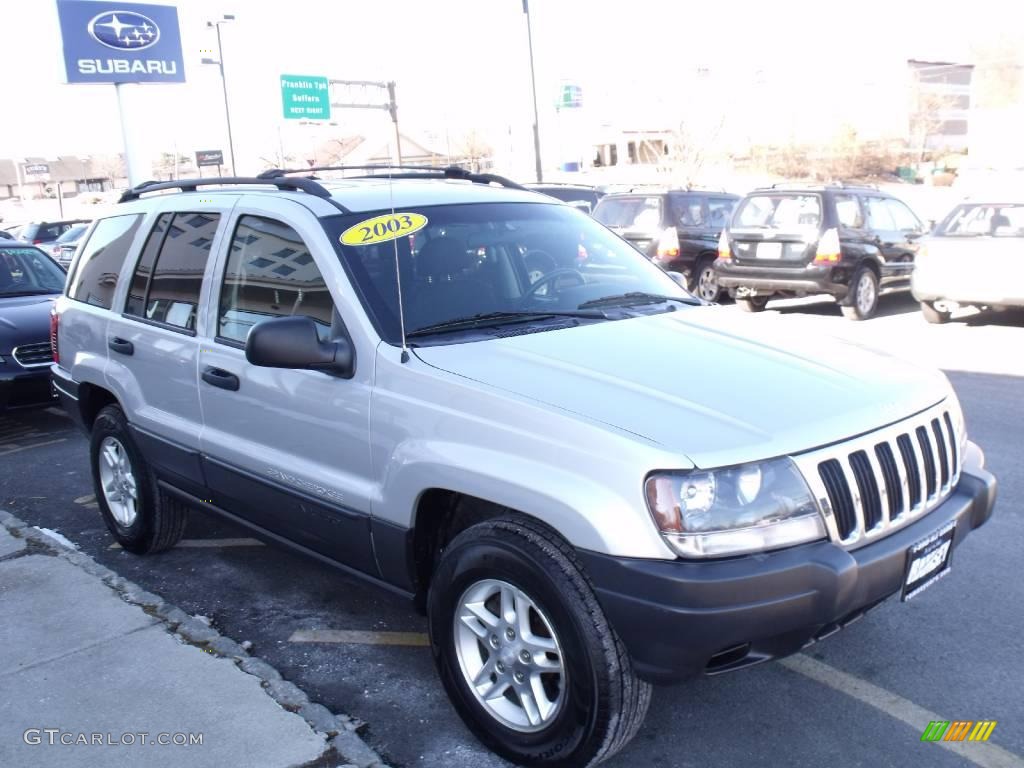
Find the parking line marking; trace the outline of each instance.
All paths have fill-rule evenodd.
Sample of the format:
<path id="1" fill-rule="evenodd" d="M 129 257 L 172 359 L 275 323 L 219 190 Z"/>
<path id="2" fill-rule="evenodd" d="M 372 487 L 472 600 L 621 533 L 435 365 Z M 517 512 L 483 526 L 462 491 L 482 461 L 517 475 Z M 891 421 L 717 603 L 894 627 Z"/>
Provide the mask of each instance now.
<path id="1" fill-rule="evenodd" d="M 218 539 L 182 539 L 175 546 L 175 548 L 183 547 L 186 548 L 210 548 L 233 547 L 258 546 L 265 546 L 264 542 L 251 538 L 222 538 Z M 115 542 L 108 547 L 110 549 L 121 549 L 121 545 Z"/>
<path id="2" fill-rule="evenodd" d="M 20 446 L 9 448 L 8 450 L 0 451 L 0 457 L 30 449 L 65 442 L 67 438 L 60 438 L 53 440 L 37 443 L 30 445 Z"/>
<path id="3" fill-rule="evenodd" d="M 289 642 L 361 644 L 418 647 L 429 647 L 429 640 L 427 634 L 416 632 L 396 632 L 323 629 L 321 630 L 296 630 L 289 638 Z"/>
<path id="4" fill-rule="evenodd" d="M 793 671 L 871 706 L 892 717 L 905 723 L 919 733 L 932 721 L 947 719 L 889 691 L 803 654 L 780 660 L 780 664 Z M 1024 768 L 1024 759 L 990 742 L 974 742 L 966 743 L 939 741 L 932 743 L 950 751 L 982 768 Z"/>

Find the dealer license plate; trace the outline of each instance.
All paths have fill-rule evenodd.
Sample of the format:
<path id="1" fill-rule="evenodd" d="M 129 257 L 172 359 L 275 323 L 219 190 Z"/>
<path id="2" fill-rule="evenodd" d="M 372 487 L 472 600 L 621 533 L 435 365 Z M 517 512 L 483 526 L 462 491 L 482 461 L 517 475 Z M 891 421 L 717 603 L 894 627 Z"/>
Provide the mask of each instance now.
<path id="1" fill-rule="evenodd" d="M 761 259 L 769 259 L 778 260 L 782 258 L 782 243 L 776 243 L 762 242 L 757 245 L 756 254 L 756 258 Z"/>
<path id="2" fill-rule="evenodd" d="M 955 521 L 949 523 L 923 540 L 910 547 L 907 551 L 907 561 L 901 600 L 906 601 L 914 598 L 949 572 L 956 525 Z"/>

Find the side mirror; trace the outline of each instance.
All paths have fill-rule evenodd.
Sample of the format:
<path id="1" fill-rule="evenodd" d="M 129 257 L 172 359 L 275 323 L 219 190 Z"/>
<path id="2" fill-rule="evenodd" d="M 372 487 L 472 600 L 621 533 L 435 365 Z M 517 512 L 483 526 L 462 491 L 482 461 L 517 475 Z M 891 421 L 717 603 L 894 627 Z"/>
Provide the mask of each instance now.
<path id="1" fill-rule="evenodd" d="M 678 272 L 671 271 L 667 271 L 668 276 L 672 279 L 685 290 L 689 291 L 688 283 L 686 277 L 682 274 Z"/>
<path id="2" fill-rule="evenodd" d="M 246 342 L 246 358 L 251 364 L 263 367 L 319 370 L 349 379 L 354 374 L 354 350 L 348 339 L 340 339 L 324 342 L 319 339 L 316 323 L 310 318 L 302 316 L 276 318 L 259 323 L 250 330 Z"/>

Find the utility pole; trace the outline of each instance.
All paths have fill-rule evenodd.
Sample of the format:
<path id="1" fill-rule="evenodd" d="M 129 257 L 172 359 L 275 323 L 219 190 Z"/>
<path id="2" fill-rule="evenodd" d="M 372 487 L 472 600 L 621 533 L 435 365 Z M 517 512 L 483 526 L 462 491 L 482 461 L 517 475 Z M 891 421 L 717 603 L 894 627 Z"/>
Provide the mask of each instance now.
<path id="1" fill-rule="evenodd" d="M 206 58 L 202 59 L 202 64 L 218 64 L 222 84 L 226 121 L 229 154 L 231 159 L 232 173 L 237 176 L 238 171 L 235 159 L 228 93 L 224 68 L 224 60 L 222 48 L 221 25 L 235 20 L 235 15 L 226 13 L 219 21 L 207 21 L 207 27 L 214 27 L 216 31 L 218 50 L 218 58 L 216 62 Z"/>
<path id="2" fill-rule="evenodd" d="M 532 40 L 532 32 L 529 7 L 529 0 L 522 0 L 523 11 L 526 16 L 530 67 L 531 83 L 534 116 L 533 129 L 536 170 L 536 178 L 538 183 L 543 181 L 542 174 L 542 167 L 537 96 Z"/>
<path id="3" fill-rule="evenodd" d="M 388 99 L 387 103 L 381 104 L 368 99 L 358 100 L 352 100 L 343 103 L 335 102 L 332 98 L 331 107 L 341 109 L 381 109 L 389 111 L 393 123 L 396 145 L 397 164 L 402 165 L 401 139 L 397 114 L 396 87 L 395 81 L 384 82 L 368 81 L 355 81 L 332 79 L 328 83 L 346 90 L 346 95 L 351 95 L 351 89 L 359 89 L 364 96 L 367 89 L 387 92 Z"/>

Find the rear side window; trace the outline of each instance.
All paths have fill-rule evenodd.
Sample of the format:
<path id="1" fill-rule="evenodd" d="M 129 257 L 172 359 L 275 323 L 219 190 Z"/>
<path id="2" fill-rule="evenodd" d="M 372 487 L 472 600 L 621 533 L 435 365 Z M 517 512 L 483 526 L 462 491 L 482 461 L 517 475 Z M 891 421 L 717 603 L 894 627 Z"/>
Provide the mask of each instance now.
<path id="1" fill-rule="evenodd" d="M 611 227 L 629 229 L 653 229 L 659 227 L 662 219 L 662 198 L 655 196 L 648 197 L 632 197 L 610 198 L 606 197 L 601 200 L 593 214 L 595 219 L 606 226 Z"/>
<path id="2" fill-rule="evenodd" d="M 236 228 L 220 294 L 217 336 L 223 339 L 244 343 L 250 329 L 256 324 L 275 317 L 306 316 L 314 319 L 322 340 L 329 339 L 334 306 L 326 284 L 308 248 L 294 229 L 276 220 L 255 216 L 242 216 Z"/>
<path id="3" fill-rule="evenodd" d="M 749 196 L 741 202 L 734 225 L 738 227 L 747 227 L 790 230 L 819 227 L 821 219 L 821 204 L 818 195 L 790 194 L 764 194 Z"/>
<path id="4" fill-rule="evenodd" d="M 671 204 L 674 220 L 677 226 L 690 227 L 699 227 L 704 225 L 703 204 L 703 198 L 694 196 L 672 196 Z"/>
<path id="5" fill-rule="evenodd" d="M 196 316 L 203 277 L 220 217 L 219 213 L 175 213 L 168 222 L 162 215 L 147 240 L 146 247 L 133 276 L 126 313 L 191 332 L 195 332 Z M 144 281 L 148 284 L 141 302 L 138 288 Z M 146 262 L 156 253 L 152 267 Z M 141 316 L 138 311 L 141 306 L 145 308 Z M 158 247 L 155 243 L 156 238 L 161 241 Z M 162 226 L 166 230 L 157 233 Z"/>
<path id="6" fill-rule="evenodd" d="M 727 198 L 708 198 L 708 226 L 718 229 L 726 227 L 731 219 L 732 213 L 735 207 L 736 200 Z"/>
<path id="7" fill-rule="evenodd" d="M 886 199 L 874 197 L 865 198 L 868 222 L 870 229 L 878 231 L 893 231 L 897 229 L 889 210 Z"/>
<path id="8" fill-rule="evenodd" d="M 73 277 L 69 283 L 68 296 L 79 301 L 109 309 L 118 278 L 142 219 L 142 214 L 134 214 L 110 217 L 99 221 L 81 251 Z"/>
<path id="9" fill-rule="evenodd" d="M 160 215 L 156 223 L 148 236 L 140 257 L 133 274 L 129 289 L 125 308 L 125 312 L 132 315 L 143 316 L 150 279 L 157 255 L 163 243 L 164 236 L 174 214 L 169 212 Z"/>
<path id="10" fill-rule="evenodd" d="M 852 195 L 835 195 L 835 204 L 838 222 L 842 226 L 847 228 L 860 229 L 864 227 L 863 216 L 858 199 Z"/>

